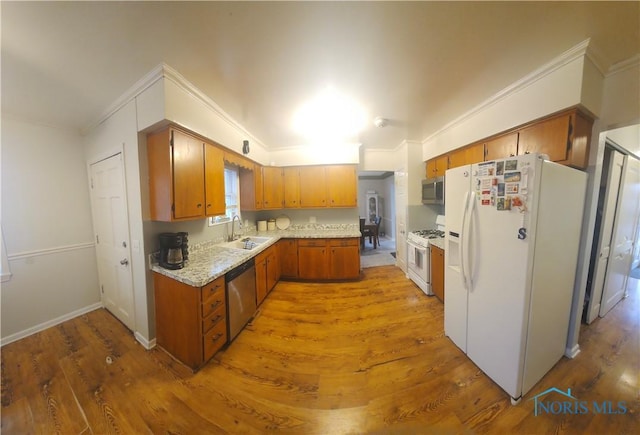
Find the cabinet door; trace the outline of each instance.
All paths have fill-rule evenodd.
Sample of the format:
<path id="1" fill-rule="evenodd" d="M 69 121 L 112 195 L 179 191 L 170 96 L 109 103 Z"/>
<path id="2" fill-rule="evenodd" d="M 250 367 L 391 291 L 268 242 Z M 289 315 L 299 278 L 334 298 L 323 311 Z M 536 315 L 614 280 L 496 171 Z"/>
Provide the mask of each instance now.
<path id="1" fill-rule="evenodd" d="M 257 256 L 255 264 L 256 286 L 256 303 L 259 305 L 265 298 L 267 294 L 267 265 L 266 258 L 261 256 Z"/>
<path id="2" fill-rule="evenodd" d="M 543 121 L 523 129 L 519 131 L 518 150 L 519 155 L 538 152 L 548 155 L 551 161 L 563 161 L 567 159 L 568 150 L 570 146 L 570 123 L 571 115 L 567 114 L 558 117 Z"/>
<path id="3" fill-rule="evenodd" d="M 279 270 L 278 257 L 274 246 L 271 250 L 266 258 L 266 290 L 268 294 L 271 291 L 277 283 L 280 277 L 280 272 Z"/>
<path id="4" fill-rule="evenodd" d="M 467 165 L 466 148 L 461 148 L 453 151 L 449 153 L 449 168 L 454 168 Z"/>
<path id="5" fill-rule="evenodd" d="M 333 165 L 326 167 L 327 190 L 329 198 L 329 207 L 357 207 L 357 180 L 356 167 L 353 165 Z"/>
<path id="6" fill-rule="evenodd" d="M 299 168 L 300 186 L 300 206 L 306 208 L 318 208 L 327 206 L 326 167 L 322 166 L 309 166 Z"/>
<path id="7" fill-rule="evenodd" d="M 299 256 L 298 266 L 299 278 L 306 279 L 326 279 L 328 275 L 327 254 L 327 249 L 325 240 L 321 239 L 315 239 L 311 241 L 303 240 L 299 240 L 298 251 Z"/>
<path id="8" fill-rule="evenodd" d="M 329 259 L 329 279 L 354 279 L 359 277 L 360 273 L 360 260 L 359 239 L 332 239 L 329 244 L 330 248 Z"/>
<path id="9" fill-rule="evenodd" d="M 448 155 L 444 155 L 437 158 L 436 157 L 435 164 L 435 176 L 444 176 L 446 171 L 448 168 Z"/>
<path id="10" fill-rule="evenodd" d="M 558 161 L 560 163 L 580 169 L 584 169 L 588 166 L 589 148 L 591 137 L 591 133 L 593 125 L 593 121 L 583 115 L 579 112 L 571 113 L 570 124 L 570 148 L 568 152 L 568 157 L 566 161 Z"/>
<path id="11" fill-rule="evenodd" d="M 444 155 L 431 159 L 426 162 L 426 178 L 432 178 L 442 176 L 444 176 L 446 171 L 449 167 L 449 155 Z"/>
<path id="12" fill-rule="evenodd" d="M 261 165 L 255 164 L 253 173 L 254 175 L 254 180 L 255 202 L 255 209 L 260 210 L 264 208 L 263 199 L 263 174 Z"/>
<path id="13" fill-rule="evenodd" d="M 299 169 L 296 167 L 286 167 L 283 169 L 284 185 L 284 208 L 296 208 L 300 207 L 300 188 Z"/>
<path id="14" fill-rule="evenodd" d="M 203 360 L 201 313 L 201 289 L 182 283 L 158 273 L 153 273 L 155 296 L 156 336 L 157 344 L 181 361 L 194 369 L 200 366 Z"/>
<path id="15" fill-rule="evenodd" d="M 444 251 L 436 246 L 430 245 L 431 255 L 431 265 L 432 289 L 435 295 L 440 301 L 444 302 Z"/>
<path id="16" fill-rule="evenodd" d="M 207 216 L 213 216 L 224 215 L 226 211 L 225 198 L 224 171 L 224 152 L 219 148 L 211 144 L 206 143 L 204 151 L 205 155 L 205 191 L 206 205 L 205 212 Z"/>
<path id="17" fill-rule="evenodd" d="M 263 167 L 263 205 L 264 209 L 281 209 L 284 205 L 284 184 L 282 168 L 276 167 Z"/>
<path id="18" fill-rule="evenodd" d="M 179 219 L 201 217 L 205 216 L 204 200 L 205 196 L 204 167 L 204 143 L 196 138 L 173 129 L 173 144 L 172 148 L 173 166 L 174 210 L 174 218 Z"/>
<path id="19" fill-rule="evenodd" d="M 282 277 L 291 278 L 298 278 L 298 248 L 296 239 L 281 239 L 278 243 L 278 253 L 280 269 L 280 273 Z"/>
<path id="20" fill-rule="evenodd" d="M 466 147 L 465 154 L 466 164 L 471 164 L 478 163 L 484 161 L 485 149 L 485 143 L 478 143 L 473 145 Z"/>
<path id="21" fill-rule="evenodd" d="M 495 138 L 485 143 L 485 154 L 484 161 L 490 161 L 514 156 L 518 154 L 518 133 L 516 132 Z"/>

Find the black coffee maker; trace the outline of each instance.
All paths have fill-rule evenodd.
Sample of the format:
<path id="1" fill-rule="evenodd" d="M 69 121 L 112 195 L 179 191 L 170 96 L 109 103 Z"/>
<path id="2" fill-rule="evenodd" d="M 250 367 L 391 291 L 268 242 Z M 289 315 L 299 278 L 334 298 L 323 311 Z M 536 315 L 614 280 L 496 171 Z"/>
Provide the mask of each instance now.
<path id="1" fill-rule="evenodd" d="M 186 260 L 187 242 L 186 233 L 159 233 L 160 249 L 160 266 L 165 268 L 174 270 L 183 268 Z"/>

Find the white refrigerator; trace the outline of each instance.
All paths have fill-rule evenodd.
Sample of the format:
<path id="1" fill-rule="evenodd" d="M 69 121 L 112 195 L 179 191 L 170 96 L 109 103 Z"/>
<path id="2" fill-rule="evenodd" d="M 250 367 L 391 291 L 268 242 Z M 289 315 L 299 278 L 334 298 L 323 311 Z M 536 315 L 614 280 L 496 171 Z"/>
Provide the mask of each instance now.
<path id="1" fill-rule="evenodd" d="M 530 390 L 554 365 L 562 356 L 565 350 L 578 254 L 587 175 L 580 171 L 547 161 L 536 153 L 451 169 L 446 172 L 445 189 L 445 334 L 487 375 L 512 397 L 514 403 Z"/>

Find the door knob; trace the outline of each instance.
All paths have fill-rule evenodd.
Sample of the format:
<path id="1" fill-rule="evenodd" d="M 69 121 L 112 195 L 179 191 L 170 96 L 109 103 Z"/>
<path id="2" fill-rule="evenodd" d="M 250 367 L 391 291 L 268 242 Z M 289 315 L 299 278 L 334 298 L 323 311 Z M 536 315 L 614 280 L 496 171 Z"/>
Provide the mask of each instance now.
<path id="1" fill-rule="evenodd" d="M 126 265 L 125 266 L 129 264 L 128 258 L 127 260 L 126 258 L 120 261 L 121 266 L 122 265 Z"/>

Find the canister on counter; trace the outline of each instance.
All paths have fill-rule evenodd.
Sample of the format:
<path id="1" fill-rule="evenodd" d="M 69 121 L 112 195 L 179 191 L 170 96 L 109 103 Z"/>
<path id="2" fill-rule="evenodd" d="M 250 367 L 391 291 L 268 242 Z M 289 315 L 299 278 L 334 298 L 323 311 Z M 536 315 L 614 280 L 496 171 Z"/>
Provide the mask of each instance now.
<path id="1" fill-rule="evenodd" d="M 263 220 L 259 221 L 257 221 L 257 230 L 260 232 L 266 231 L 267 229 L 267 221 Z"/>
<path id="2" fill-rule="evenodd" d="M 272 218 L 267 221 L 267 229 L 270 231 L 274 231 L 276 228 L 276 220 Z"/>

